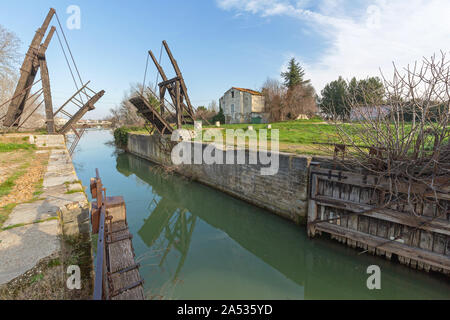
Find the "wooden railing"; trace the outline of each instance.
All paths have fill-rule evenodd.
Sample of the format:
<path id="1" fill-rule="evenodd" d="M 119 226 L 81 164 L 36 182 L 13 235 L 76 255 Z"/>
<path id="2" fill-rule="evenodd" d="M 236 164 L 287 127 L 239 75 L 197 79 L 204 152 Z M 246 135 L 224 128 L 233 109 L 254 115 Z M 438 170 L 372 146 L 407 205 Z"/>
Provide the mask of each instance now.
<path id="1" fill-rule="evenodd" d="M 105 287 L 106 263 L 105 236 L 105 232 L 104 228 L 105 224 L 105 217 L 106 213 L 103 205 L 100 212 L 100 222 L 98 235 L 97 248 L 97 253 L 95 273 L 94 292 L 94 300 L 103 300 L 103 292 Z"/>
<path id="2" fill-rule="evenodd" d="M 107 261 L 106 256 L 106 247 L 105 228 L 106 206 L 103 199 L 106 199 L 106 191 L 103 187 L 101 179 L 99 175 L 98 169 L 96 168 L 95 188 L 91 182 L 91 192 L 93 197 L 96 197 L 97 203 L 97 208 L 100 212 L 98 223 L 93 223 L 93 230 L 95 234 L 98 225 L 98 231 L 97 252 L 95 273 L 94 290 L 94 300 L 101 300 L 107 298 L 107 294 L 105 294 L 105 290 L 108 286 L 106 284 Z M 93 211 L 91 215 L 93 218 Z"/>

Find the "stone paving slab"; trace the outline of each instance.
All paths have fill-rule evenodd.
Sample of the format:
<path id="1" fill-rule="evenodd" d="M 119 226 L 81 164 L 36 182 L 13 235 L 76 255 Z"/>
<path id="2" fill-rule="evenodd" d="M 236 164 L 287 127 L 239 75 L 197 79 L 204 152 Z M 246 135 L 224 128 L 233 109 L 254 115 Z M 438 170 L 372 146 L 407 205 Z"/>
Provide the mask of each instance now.
<path id="1" fill-rule="evenodd" d="M 13 212 L 6 221 L 3 225 L 3 227 L 8 227 L 20 224 L 26 224 L 33 223 L 38 221 L 47 219 L 53 217 L 57 217 L 59 207 L 52 203 L 46 200 L 42 200 L 29 203 L 21 204 L 15 207 Z"/>
<path id="2" fill-rule="evenodd" d="M 66 194 L 62 193 L 47 194 L 46 200 L 40 200 L 30 203 L 21 204 L 15 207 L 13 211 L 3 225 L 3 227 L 8 227 L 20 224 L 28 224 L 58 216 L 58 211 L 62 208 L 67 206 L 74 207 L 82 206 L 88 204 L 85 195 L 81 192 L 75 192 L 77 193 Z"/>
<path id="3" fill-rule="evenodd" d="M 46 174 L 44 177 L 44 182 L 43 184 L 44 188 L 53 186 L 63 184 L 67 182 L 72 182 L 78 180 L 77 176 L 74 171 L 72 173 L 61 175 L 57 174 L 49 175 Z"/>
<path id="4" fill-rule="evenodd" d="M 65 147 L 65 142 L 64 135 L 36 135 L 36 137 L 35 142 L 38 147 Z"/>
<path id="5" fill-rule="evenodd" d="M 6 283 L 29 270 L 37 264 L 42 259 L 49 256 L 54 253 L 61 250 L 61 244 L 58 236 L 59 232 L 58 220 L 51 220 L 49 221 L 11 229 L 0 232 L 0 284 Z"/>

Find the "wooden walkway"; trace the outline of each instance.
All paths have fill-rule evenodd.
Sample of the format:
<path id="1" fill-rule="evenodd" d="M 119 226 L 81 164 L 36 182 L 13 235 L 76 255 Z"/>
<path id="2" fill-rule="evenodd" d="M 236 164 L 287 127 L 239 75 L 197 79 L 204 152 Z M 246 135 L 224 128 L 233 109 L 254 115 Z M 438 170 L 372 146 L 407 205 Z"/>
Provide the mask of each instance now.
<path id="1" fill-rule="evenodd" d="M 143 281 L 140 276 L 139 271 L 139 264 L 135 264 L 135 256 L 132 241 L 132 235 L 130 234 L 126 218 L 126 209 L 124 200 L 121 196 L 107 197 L 99 196 L 96 201 L 92 203 L 92 216 L 91 214 L 93 234 L 98 232 L 99 237 L 97 245 L 97 260 L 94 291 L 94 299 L 101 300 L 144 300 L 145 296 L 143 288 Z M 98 178 L 96 186 L 101 186 L 101 179 L 98 185 Z M 98 207 L 99 202 L 104 204 Z M 97 195 L 96 189 L 93 194 Z M 91 183 L 91 193 L 92 191 L 92 181 Z"/>
<path id="2" fill-rule="evenodd" d="M 172 134 L 173 130 L 172 126 L 160 115 L 159 111 L 152 107 L 146 100 L 146 99 L 141 96 L 137 96 L 130 99 L 130 103 L 134 105 L 139 113 L 162 134 Z"/>

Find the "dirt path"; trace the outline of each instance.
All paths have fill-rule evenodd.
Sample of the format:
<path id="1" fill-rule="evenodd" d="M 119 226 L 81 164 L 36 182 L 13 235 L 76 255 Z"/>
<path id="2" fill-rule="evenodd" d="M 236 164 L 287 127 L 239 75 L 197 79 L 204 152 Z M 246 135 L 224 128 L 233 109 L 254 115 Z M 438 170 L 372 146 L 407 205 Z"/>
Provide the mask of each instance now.
<path id="1" fill-rule="evenodd" d="M 20 175 L 14 182 L 14 185 L 10 193 L 0 198 L 0 208 L 12 203 L 18 203 L 32 200 L 36 189 L 40 189 L 48 160 L 49 152 L 29 151 L 20 150 L 11 153 L 10 158 L 6 161 L 10 163 L 5 166 L 2 165 L 2 170 L 0 173 L 0 183 L 15 174 Z"/>

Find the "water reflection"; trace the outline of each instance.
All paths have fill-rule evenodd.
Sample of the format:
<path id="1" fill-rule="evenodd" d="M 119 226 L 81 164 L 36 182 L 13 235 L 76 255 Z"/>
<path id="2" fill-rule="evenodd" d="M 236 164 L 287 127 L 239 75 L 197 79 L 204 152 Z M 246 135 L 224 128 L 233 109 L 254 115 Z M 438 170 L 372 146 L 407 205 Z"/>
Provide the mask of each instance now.
<path id="1" fill-rule="evenodd" d="M 177 297 L 194 299 L 199 298 L 265 298 L 314 299 L 321 298 L 344 299 L 357 298 L 361 299 L 380 298 L 449 298 L 449 283 L 376 257 L 365 255 L 358 256 L 356 251 L 325 239 L 309 240 L 301 228 L 272 214 L 199 184 L 187 181 L 177 176 L 164 174 L 149 162 L 126 153 L 117 155 L 117 171 L 128 177 L 133 174 L 151 187 L 151 193 L 147 191 L 145 197 L 150 196 L 143 223 L 136 232 L 149 251 L 159 252 L 157 266 L 161 271 L 159 275 L 143 275 L 152 279 L 163 278 L 160 283 L 169 280 L 183 279 L 184 284 L 177 288 Z M 366 286 L 366 267 L 372 264 L 378 264 L 382 270 L 382 291 L 369 291 Z M 170 269 L 169 276 L 164 276 L 164 271 Z"/>

